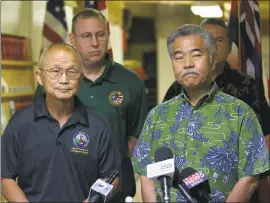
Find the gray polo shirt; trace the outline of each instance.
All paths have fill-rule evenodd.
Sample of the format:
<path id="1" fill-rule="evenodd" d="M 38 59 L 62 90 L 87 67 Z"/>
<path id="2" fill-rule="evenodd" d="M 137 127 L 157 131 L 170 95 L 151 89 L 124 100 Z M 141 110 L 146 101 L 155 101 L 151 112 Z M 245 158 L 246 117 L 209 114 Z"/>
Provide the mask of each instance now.
<path id="1" fill-rule="evenodd" d="M 112 131 L 107 122 L 99 116 L 91 109 L 82 104 L 76 96 L 75 99 L 75 107 L 71 118 L 60 128 L 59 124 L 49 113 L 46 107 L 44 97 L 39 97 L 33 104 L 26 108 L 15 113 L 10 120 L 1 139 L 1 151 L 2 155 L 1 166 L 1 177 L 14 179 L 18 178 L 18 184 L 23 191 L 30 202 L 38 202 L 42 201 L 53 202 L 82 202 L 87 198 L 91 185 L 99 178 L 106 178 L 113 172 L 119 159 L 119 152 L 112 138 Z"/>

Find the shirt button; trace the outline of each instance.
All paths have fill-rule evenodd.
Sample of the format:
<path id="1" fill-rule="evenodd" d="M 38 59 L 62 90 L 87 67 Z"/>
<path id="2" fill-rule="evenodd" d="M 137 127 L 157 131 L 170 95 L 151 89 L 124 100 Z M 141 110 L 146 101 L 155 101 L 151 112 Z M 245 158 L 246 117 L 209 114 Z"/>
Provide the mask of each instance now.
<path id="1" fill-rule="evenodd" d="M 62 142 L 60 138 L 57 138 L 57 143 L 58 145 L 62 145 Z"/>

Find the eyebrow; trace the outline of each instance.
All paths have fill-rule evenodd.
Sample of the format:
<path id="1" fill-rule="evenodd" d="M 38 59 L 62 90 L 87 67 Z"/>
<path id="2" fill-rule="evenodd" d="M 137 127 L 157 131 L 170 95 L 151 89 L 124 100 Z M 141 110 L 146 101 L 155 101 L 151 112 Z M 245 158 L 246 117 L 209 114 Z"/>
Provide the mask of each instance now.
<path id="1" fill-rule="evenodd" d="M 202 53 L 202 50 L 198 48 L 194 48 L 196 49 L 192 49 L 190 52 L 192 53 L 197 51 Z M 183 54 L 184 52 L 180 50 L 178 50 L 174 52 L 174 56 L 178 54 Z"/>
<path id="2" fill-rule="evenodd" d="M 215 39 L 215 40 L 220 39 L 226 40 L 225 39 L 225 38 L 221 36 L 216 38 Z"/>

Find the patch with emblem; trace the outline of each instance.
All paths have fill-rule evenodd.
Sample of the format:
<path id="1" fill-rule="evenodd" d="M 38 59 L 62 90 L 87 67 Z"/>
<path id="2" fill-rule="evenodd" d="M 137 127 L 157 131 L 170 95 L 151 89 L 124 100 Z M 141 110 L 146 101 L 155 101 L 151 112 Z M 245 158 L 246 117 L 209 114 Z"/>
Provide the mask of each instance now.
<path id="1" fill-rule="evenodd" d="M 79 131 L 80 132 L 76 132 L 73 137 L 73 142 L 76 147 L 74 147 L 70 150 L 73 152 L 76 152 L 81 153 L 88 154 L 88 149 L 85 149 L 89 143 L 89 137 L 85 132 Z"/>
<path id="2" fill-rule="evenodd" d="M 124 96 L 122 92 L 118 91 L 113 91 L 108 95 L 108 99 L 111 104 L 115 106 L 119 106 L 123 103 L 124 99 Z"/>

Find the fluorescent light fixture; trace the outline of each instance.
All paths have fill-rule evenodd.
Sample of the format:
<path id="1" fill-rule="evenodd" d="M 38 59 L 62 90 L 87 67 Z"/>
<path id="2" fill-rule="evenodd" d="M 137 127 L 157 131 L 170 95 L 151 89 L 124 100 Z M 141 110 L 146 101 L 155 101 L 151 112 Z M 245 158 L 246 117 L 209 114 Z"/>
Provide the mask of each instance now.
<path id="1" fill-rule="evenodd" d="M 207 5 L 203 6 L 198 5 L 194 5 L 192 6 L 191 7 L 191 11 L 196 15 L 198 15 L 204 18 L 208 18 L 212 17 L 215 18 L 219 18 L 223 16 L 223 11 L 221 9 L 219 5 Z"/>
<path id="2" fill-rule="evenodd" d="M 230 11 L 231 9 L 231 3 L 225 2 L 223 6 L 226 11 Z"/>

